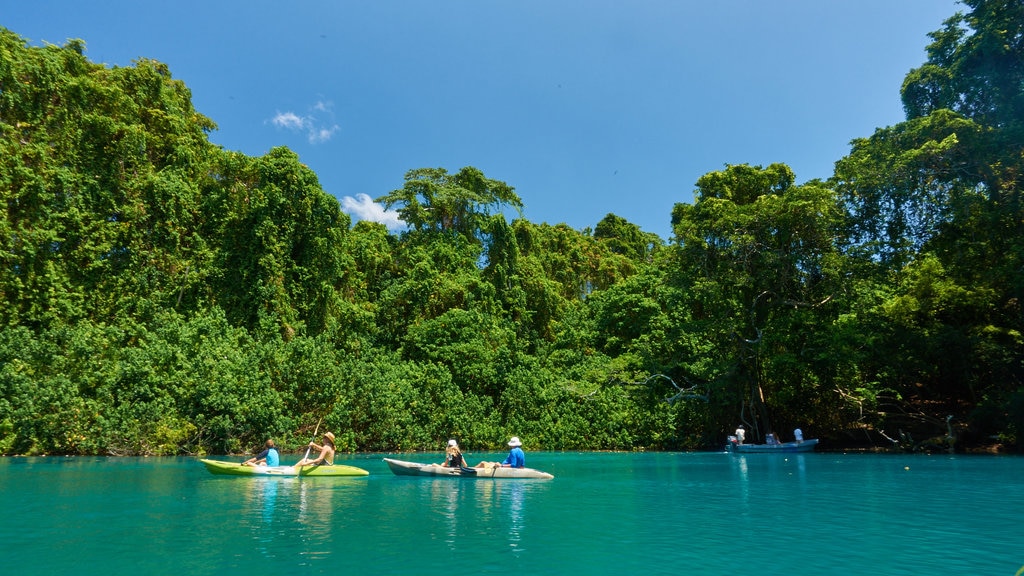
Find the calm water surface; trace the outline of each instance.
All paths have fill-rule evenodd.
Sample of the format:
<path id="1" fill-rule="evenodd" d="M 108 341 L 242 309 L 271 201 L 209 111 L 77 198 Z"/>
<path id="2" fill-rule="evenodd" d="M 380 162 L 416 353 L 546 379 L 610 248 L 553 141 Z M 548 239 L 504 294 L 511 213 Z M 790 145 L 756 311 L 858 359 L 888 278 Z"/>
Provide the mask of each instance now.
<path id="1" fill-rule="evenodd" d="M 500 574 L 511 569 L 537 574 L 880 575 L 1016 575 L 1024 564 L 1024 459 L 1014 457 L 807 454 L 803 455 L 730 455 L 722 453 L 527 453 L 529 465 L 555 474 L 551 481 L 437 479 L 393 476 L 377 453 L 340 459 L 368 470 L 371 476 L 358 478 L 253 478 L 212 476 L 193 458 L 0 458 L 0 574 L 205 574 L 242 569 L 248 574 L 450 574 L 453 570 Z M 440 461 L 440 455 L 401 455 L 410 461 Z M 497 457 L 471 454 L 471 461 Z"/>

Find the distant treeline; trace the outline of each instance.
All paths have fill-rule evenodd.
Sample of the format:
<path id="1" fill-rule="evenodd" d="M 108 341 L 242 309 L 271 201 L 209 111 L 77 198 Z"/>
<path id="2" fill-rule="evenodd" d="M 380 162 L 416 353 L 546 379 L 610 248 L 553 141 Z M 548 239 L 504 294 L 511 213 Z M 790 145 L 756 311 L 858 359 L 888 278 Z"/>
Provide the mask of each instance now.
<path id="1" fill-rule="evenodd" d="M 755 442 L 772 430 L 788 440 L 794 427 L 829 444 L 945 450 L 997 445 L 1018 450 L 1024 425 L 1024 8 L 1018 0 L 964 0 L 965 8 L 931 36 L 927 62 L 908 74 L 901 89 L 907 120 L 854 141 L 830 180 L 799 183 L 787 165 L 732 165 L 697 180 L 694 203 L 676 203 L 667 242 L 612 214 L 585 231 L 502 216 L 523 206 L 513 187 L 473 169 L 411 169 L 402 186 L 377 200 L 398 211 L 409 228 L 395 235 L 379 224 L 352 221 L 293 152 L 280 147 L 259 158 L 224 150 L 208 141 L 215 122 L 194 110 L 189 89 L 160 62 L 143 59 L 126 68 L 90 63 L 81 41 L 38 47 L 0 27 L 0 454 L 201 454 L 251 451 L 269 436 L 292 448 L 305 443 L 316 428 L 334 431 L 342 451 L 439 450 L 450 436 L 472 450 L 494 449 L 516 434 L 533 450 L 677 450 L 719 448 L 739 422 Z M 692 190 L 680 182 L 681 200 Z"/>

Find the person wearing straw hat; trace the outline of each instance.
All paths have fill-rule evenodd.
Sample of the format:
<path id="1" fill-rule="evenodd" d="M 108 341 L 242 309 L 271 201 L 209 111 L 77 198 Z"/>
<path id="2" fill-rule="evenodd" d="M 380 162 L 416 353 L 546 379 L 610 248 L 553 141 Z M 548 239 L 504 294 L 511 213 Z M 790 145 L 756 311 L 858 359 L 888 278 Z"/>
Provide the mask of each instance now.
<path id="1" fill-rule="evenodd" d="M 446 451 L 445 461 L 439 465 L 445 467 L 464 467 L 468 466 L 460 449 L 459 448 L 456 439 L 449 439 Z"/>
<path id="2" fill-rule="evenodd" d="M 325 432 L 322 437 L 323 445 L 319 445 L 311 441 L 308 447 L 319 451 L 319 455 L 315 458 L 304 458 L 294 465 L 297 467 L 311 465 L 333 465 L 333 460 L 335 453 L 335 436 L 330 432 Z"/>
<path id="3" fill-rule="evenodd" d="M 525 454 L 521 447 L 523 445 L 517 436 L 513 436 L 508 443 L 510 450 L 509 454 L 503 462 L 499 463 L 491 463 L 481 462 L 475 467 L 479 468 L 500 467 L 525 468 Z"/>

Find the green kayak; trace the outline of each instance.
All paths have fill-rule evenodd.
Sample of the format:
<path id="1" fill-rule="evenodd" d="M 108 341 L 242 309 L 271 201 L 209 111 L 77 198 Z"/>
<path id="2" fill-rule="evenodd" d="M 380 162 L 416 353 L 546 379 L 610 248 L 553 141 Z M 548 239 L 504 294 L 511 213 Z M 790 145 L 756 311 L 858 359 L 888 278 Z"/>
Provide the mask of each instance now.
<path id="1" fill-rule="evenodd" d="M 221 475 L 246 476 L 284 476 L 288 477 L 303 476 L 367 476 L 369 472 L 358 467 L 343 465 L 302 466 L 301 470 L 291 466 L 278 466 L 274 467 L 262 466 L 248 466 L 235 462 L 230 462 L 206 459 L 200 460 L 212 474 Z"/>

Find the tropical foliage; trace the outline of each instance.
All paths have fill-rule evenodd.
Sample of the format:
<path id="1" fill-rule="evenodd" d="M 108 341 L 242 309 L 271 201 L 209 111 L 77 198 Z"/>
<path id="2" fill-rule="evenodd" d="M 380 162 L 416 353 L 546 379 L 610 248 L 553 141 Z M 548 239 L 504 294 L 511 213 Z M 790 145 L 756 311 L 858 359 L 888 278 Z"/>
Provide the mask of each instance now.
<path id="1" fill-rule="evenodd" d="M 436 450 L 450 436 L 472 450 L 495 449 L 513 434 L 535 449 L 681 450 L 719 447 L 738 422 L 746 423 L 754 439 L 797 427 L 832 444 L 947 450 L 990 445 L 1019 448 L 1024 419 L 1024 6 L 1011 0 L 964 0 L 965 9 L 932 34 L 926 63 L 908 74 L 901 91 L 908 119 L 854 141 L 830 180 L 800 183 L 788 165 L 733 165 L 701 177 L 672 210 L 673 237 L 664 240 L 611 213 L 586 231 L 509 217 L 524 206 L 514 188 L 471 167 L 410 169 L 402 187 L 377 199 L 400 214 L 409 227 L 397 235 L 372 222 L 353 223 L 294 152 L 282 147 L 253 158 L 212 145 L 207 137 L 216 125 L 193 108 L 189 89 L 161 63 L 145 59 L 114 69 L 89 62 L 82 41 L 33 48 L 11 30 L 0 33 L 0 454 L 193 454 L 249 451 L 270 435 L 286 446 L 301 446 L 317 428 L 334 430 L 342 450 Z"/>

